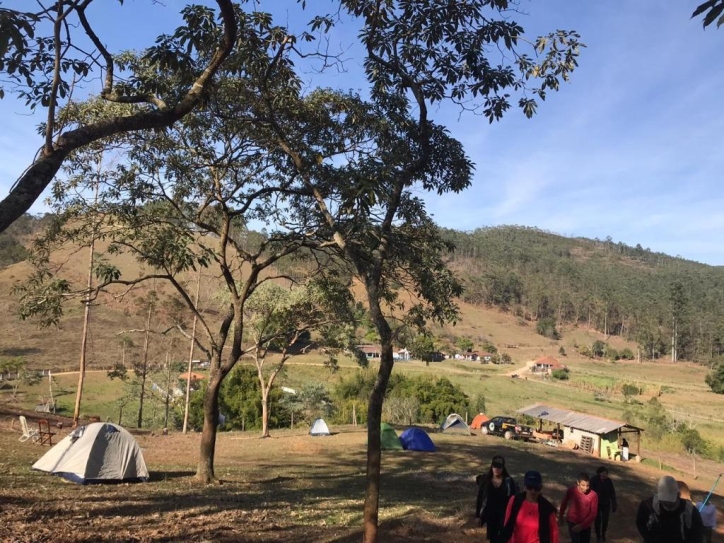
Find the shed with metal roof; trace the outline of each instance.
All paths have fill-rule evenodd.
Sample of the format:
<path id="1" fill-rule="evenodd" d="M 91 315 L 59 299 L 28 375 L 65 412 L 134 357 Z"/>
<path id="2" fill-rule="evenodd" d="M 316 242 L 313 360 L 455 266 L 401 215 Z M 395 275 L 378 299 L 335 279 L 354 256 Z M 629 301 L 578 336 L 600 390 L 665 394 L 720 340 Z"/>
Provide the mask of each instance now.
<path id="1" fill-rule="evenodd" d="M 628 445 L 627 434 L 636 435 L 636 456 L 640 456 L 640 434 L 642 429 L 623 422 L 538 403 L 517 410 L 520 414 L 539 419 L 539 431 L 542 431 L 542 425 L 544 421 L 556 425 L 557 430 L 554 435 L 565 444 L 573 443 L 585 451 L 598 457 L 616 459 L 628 459 Z"/>

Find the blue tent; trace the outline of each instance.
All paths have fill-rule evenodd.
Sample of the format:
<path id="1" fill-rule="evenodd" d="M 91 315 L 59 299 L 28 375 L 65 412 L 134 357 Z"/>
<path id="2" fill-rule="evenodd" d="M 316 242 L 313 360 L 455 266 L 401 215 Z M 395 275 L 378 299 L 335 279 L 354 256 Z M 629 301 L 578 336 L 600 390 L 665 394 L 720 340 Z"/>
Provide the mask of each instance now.
<path id="1" fill-rule="evenodd" d="M 435 446 L 426 432 L 420 428 L 412 427 L 405 430 L 400 436 L 400 440 L 405 450 L 428 452 L 435 452 L 436 450 Z"/>

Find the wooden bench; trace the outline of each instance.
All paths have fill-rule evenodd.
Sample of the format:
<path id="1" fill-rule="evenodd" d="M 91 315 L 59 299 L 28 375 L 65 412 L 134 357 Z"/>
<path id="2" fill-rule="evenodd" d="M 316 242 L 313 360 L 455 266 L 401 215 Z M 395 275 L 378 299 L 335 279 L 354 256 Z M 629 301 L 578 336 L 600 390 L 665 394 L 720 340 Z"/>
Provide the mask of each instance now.
<path id="1" fill-rule="evenodd" d="M 38 419 L 38 426 L 39 430 L 38 432 L 39 436 L 38 443 L 41 445 L 47 444 L 52 447 L 53 446 L 52 437 L 57 434 L 51 431 L 49 421 L 46 419 Z"/>

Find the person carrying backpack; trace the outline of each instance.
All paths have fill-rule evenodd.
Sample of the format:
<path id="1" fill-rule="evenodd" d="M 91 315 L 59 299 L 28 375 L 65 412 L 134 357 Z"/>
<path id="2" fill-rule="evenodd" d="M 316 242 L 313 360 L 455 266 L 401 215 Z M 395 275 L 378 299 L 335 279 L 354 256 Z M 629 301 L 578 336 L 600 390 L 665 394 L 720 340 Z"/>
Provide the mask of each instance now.
<path id="1" fill-rule="evenodd" d="M 476 516 L 479 520 L 480 527 L 485 523 L 487 527 L 487 540 L 498 543 L 498 538 L 503 527 L 506 508 L 509 500 L 517 491 L 516 484 L 506 469 L 504 457 L 498 455 L 493 457 L 490 468 L 486 474 L 478 477 L 478 491 L 476 503 Z"/>
<path id="2" fill-rule="evenodd" d="M 556 508 L 546 499 L 542 495 L 543 482 L 541 474 L 537 471 L 527 471 L 524 480 L 525 491 L 517 494 L 510 498 L 506 509 L 505 522 L 500 539 L 500 543 L 559 543 L 559 531 L 556 519 Z"/>
<path id="3" fill-rule="evenodd" d="M 645 543 L 701 543 L 703 536 L 703 525 L 700 513 L 689 500 L 681 500 L 677 482 L 672 476 L 664 476 L 658 481 L 656 494 L 652 497 L 642 501 L 639 506 L 636 522 L 637 527 Z"/>
<path id="4" fill-rule="evenodd" d="M 607 467 L 602 466 L 597 469 L 596 474 L 590 481 L 590 487 L 598 496 L 598 510 L 595 522 L 595 530 L 597 543 L 605 542 L 610 513 L 611 511 L 616 512 L 617 508 L 616 494 L 612 480 L 610 479 Z"/>

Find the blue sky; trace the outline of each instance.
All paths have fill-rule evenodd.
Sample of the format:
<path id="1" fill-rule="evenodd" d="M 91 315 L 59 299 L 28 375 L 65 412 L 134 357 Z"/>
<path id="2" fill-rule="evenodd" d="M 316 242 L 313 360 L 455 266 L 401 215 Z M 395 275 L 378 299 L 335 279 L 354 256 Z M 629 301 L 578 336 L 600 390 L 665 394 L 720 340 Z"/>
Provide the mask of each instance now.
<path id="1" fill-rule="evenodd" d="M 643 0 L 521 1 L 522 15 L 515 17 L 530 37 L 558 28 L 578 30 L 586 47 L 571 81 L 540 105 L 538 114 L 529 121 L 516 108 L 502 122 L 489 125 L 485 119 L 443 108 L 436 111 L 437 120 L 448 125 L 453 135 L 462 141 L 477 167 L 473 187 L 462 194 L 425 198 L 438 224 L 466 231 L 490 225 L 515 224 L 537 227 L 566 235 L 612 239 L 712 264 L 724 266 L 724 195 L 720 187 L 724 168 L 724 113 L 721 108 L 724 85 L 724 29 L 702 29 L 700 20 L 688 19 L 698 1 Z M 100 21 L 100 33 L 112 49 L 148 46 L 159 32 L 172 30 L 179 22 L 178 11 L 185 2 L 170 0 L 159 6 L 144 0 L 126 0 L 124 7 L 104 0 L 91 18 Z M 23 103 L 7 95 L 0 103 L 0 196 L 6 195 L 12 183 L 29 163 L 42 142 L 35 129 L 38 119 L 28 117 Z M 362 89 L 358 61 L 350 50 L 346 74 L 325 77 L 321 84 Z M 296 12 L 284 13 L 282 0 L 261 2 L 262 9 L 274 9 L 282 21 L 302 21 Z M 351 45 L 354 33 L 343 29 L 335 34 L 333 45 Z M 128 21 L 134 26 L 133 39 L 121 23 Z M 18 0 L 2 3 L 8 7 L 25 3 Z M 44 211 L 40 203 L 32 211 Z M 311 0 L 326 6 L 325 0 Z"/>

